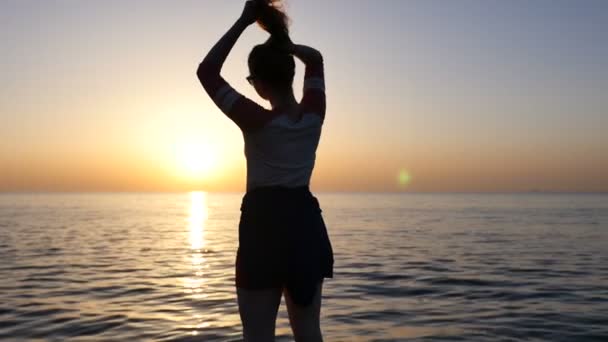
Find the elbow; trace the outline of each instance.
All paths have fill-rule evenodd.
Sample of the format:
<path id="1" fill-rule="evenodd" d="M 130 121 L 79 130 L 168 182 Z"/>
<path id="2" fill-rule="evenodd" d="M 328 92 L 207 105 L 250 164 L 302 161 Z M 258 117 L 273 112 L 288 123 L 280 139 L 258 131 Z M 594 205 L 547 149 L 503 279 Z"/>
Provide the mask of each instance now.
<path id="1" fill-rule="evenodd" d="M 199 80 L 202 80 L 206 78 L 206 77 L 209 73 L 209 68 L 208 63 L 204 63 L 206 62 L 204 61 L 200 63 L 197 69 L 196 74 Z"/>
<path id="2" fill-rule="evenodd" d="M 323 56 L 320 51 L 316 50 L 314 50 L 312 57 L 315 61 L 315 62 L 322 63 L 323 63 Z"/>
<path id="3" fill-rule="evenodd" d="M 215 76 L 219 75 L 220 68 L 214 63 L 210 62 L 207 60 L 203 60 L 199 65 L 196 73 L 198 78 L 202 81 L 206 79 L 209 79 Z"/>
<path id="4" fill-rule="evenodd" d="M 323 61 L 323 57 L 322 53 L 318 50 L 314 48 L 310 47 L 307 53 L 308 57 L 307 59 L 311 62 L 316 63 L 322 63 Z"/>
<path id="5" fill-rule="evenodd" d="M 201 84 L 206 91 L 211 97 L 217 90 L 218 86 L 221 82 L 220 72 L 221 67 L 214 63 L 205 60 L 199 64 L 196 73 L 198 78 Z"/>
<path id="6" fill-rule="evenodd" d="M 309 60 L 310 64 L 316 68 L 322 68 L 324 64 L 324 60 L 323 56 L 320 52 L 315 50 L 315 52 L 310 55 Z"/>

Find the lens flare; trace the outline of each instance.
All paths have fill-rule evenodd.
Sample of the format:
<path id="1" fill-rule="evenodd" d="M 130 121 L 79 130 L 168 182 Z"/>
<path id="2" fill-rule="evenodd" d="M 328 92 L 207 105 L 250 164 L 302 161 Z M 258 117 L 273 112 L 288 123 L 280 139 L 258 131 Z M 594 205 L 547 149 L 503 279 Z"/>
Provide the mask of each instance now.
<path id="1" fill-rule="evenodd" d="M 398 178 L 398 182 L 401 187 L 405 187 L 406 186 L 411 182 L 412 178 L 411 174 L 405 169 L 402 169 L 399 173 Z"/>

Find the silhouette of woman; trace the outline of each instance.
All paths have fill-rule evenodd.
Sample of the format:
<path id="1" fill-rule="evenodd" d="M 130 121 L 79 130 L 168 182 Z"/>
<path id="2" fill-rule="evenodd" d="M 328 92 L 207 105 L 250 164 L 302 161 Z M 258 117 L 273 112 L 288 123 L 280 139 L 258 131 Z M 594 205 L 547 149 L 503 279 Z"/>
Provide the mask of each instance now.
<path id="1" fill-rule="evenodd" d="M 289 36 L 288 19 L 279 0 L 248 0 L 239 18 L 222 38 L 211 49 L 198 68 L 197 75 L 204 89 L 223 113 L 236 123 L 243 133 L 247 166 L 247 191 L 242 200 L 239 228 L 239 245 L 236 256 L 235 281 L 239 309 L 245 341 L 273 341 L 278 307 L 284 293 L 290 323 L 296 341 L 323 341 L 320 326 L 320 310 L 323 279 L 333 277 L 333 251 L 317 198 L 310 192 L 309 185 L 326 110 L 323 58 L 320 52 L 308 46 L 293 44 Z M 229 53 L 244 30 L 256 22 L 272 36 L 265 43 L 254 47 L 250 53 L 248 63 L 250 74 L 247 79 L 261 97 L 270 102 L 272 110 L 267 110 L 239 93 L 228 84 L 219 73 Z M 299 104 L 295 98 L 292 85 L 295 73 L 295 56 L 305 64 L 305 75 L 303 96 Z"/>

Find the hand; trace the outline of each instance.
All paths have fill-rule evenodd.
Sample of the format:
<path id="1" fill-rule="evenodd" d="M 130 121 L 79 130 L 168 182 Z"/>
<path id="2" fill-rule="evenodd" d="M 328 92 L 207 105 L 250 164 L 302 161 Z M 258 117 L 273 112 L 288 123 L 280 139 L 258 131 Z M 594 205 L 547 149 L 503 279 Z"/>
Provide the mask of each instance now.
<path id="1" fill-rule="evenodd" d="M 256 1 L 254 0 L 248 0 L 245 4 L 243 11 L 239 19 L 241 21 L 247 25 L 250 25 L 256 22 L 258 14 Z"/>
<path id="2" fill-rule="evenodd" d="M 290 54 L 293 54 L 295 48 L 295 44 L 291 41 L 291 39 L 288 35 L 280 38 L 271 35 L 267 41 L 266 40 L 266 44 L 273 45 L 281 49 Z"/>

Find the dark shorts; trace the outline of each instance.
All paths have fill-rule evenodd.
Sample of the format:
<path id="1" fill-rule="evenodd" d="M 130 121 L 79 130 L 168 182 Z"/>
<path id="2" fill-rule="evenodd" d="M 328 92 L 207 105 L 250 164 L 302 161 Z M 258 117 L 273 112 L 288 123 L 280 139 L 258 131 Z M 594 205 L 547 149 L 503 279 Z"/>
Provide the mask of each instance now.
<path id="1" fill-rule="evenodd" d="M 332 278 L 334 261 L 332 248 L 317 198 L 313 196 L 308 187 L 291 188 L 281 187 L 265 187 L 251 190 L 244 196 L 241 207 L 241 215 L 239 227 L 239 245 L 236 258 L 236 287 L 248 289 L 264 289 L 282 287 L 286 287 L 296 304 L 308 305 L 314 297 L 317 283 L 324 278 Z"/>

